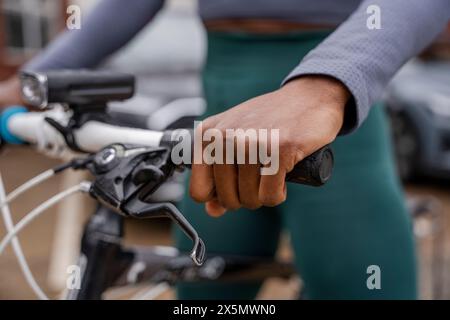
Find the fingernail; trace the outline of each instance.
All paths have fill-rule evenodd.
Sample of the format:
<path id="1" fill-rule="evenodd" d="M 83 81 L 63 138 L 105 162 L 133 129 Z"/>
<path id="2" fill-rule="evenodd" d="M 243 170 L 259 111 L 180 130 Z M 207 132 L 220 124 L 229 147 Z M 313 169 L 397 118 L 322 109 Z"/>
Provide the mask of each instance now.
<path id="1" fill-rule="evenodd" d="M 226 209 L 221 206 L 217 201 L 212 200 L 205 203 L 205 208 L 208 214 L 213 217 L 219 217 L 225 214 L 226 210 Z"/>

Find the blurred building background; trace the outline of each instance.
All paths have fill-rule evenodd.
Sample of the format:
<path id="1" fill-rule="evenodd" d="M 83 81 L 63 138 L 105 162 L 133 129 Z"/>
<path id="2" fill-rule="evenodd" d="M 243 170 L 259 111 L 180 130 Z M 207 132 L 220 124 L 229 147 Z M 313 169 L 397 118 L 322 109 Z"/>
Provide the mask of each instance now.
<path id="1" fill-rule="evenodd" d="M 39 0 L 40 1 L 14 0 L 0 0 L 0 78 L 4 78 L 11 74 L 23 63 L 46 45 L 58 32 L 64 28 L 65 24 L 66 8 L 69 1 Z"/>
<path id="2" fill-rule="evenodd" d="M 199 75 L 205 53 L 205 38 L 201 23 L 196 14 L 196 0 L 166 0 L 166 6 L 150 25 L 137 35 L 129 44 L 107 60 L 102 67 L 129 72 L 137 76 L 138 94 L 146 96 L 150 108 L 134 111 L 146 112 L 177 98 L 202 96 Z M 421 297 L 426 298 L 450 298 L 450 180 L 443 174 L 425 175 L 427 161 L 414 168 L 416 174 L 405 176 L 405 189 L 411 205 L 417 208 L 420 203 L 423 209 L 415 224 L 421 270 Z M 65 29 L 66 9 L 69 4 L 78 4 L 82 9 L 82 20 L 97 0 L 0 0 L 0 79 L 4 79 L 13 74 L 26 61 L 41 50 L 52 38 Z M 430 127 L 415 123 L 424 134 L 435 131 L 434 124 L 438 123 L 438 134 L 450 134 L 450 118 L 445 118 L 445 110 L 450 110 L 450 89 L 450 73 L 439 78 L 440 86 L 431 85 L 423 70 L 433 75 L 431 64 L 440 72 L 450 66 L 450 27 L 421 56 L 428 60 L 415 60 L 394 81 L 388 92 L 405 92 L 403 83 L 414 82 L 414 91 L 427 87 L 427 92 L 434 92 L 435 87 L 439 87 L 443 114 L 439 114 L 430 120 Z M 57 218 L 57 209 L 53 209 L 49 214 L 35 222 L 21 234 L 22 243 L 32 269 L 40 283 L 54 296 L 57 292 L 53 284 L 48 285 L 47 272 Z M 0 156 L 0 167 L 9 191 L 33 176 L 57 163 L 26 148 L 10 148 Z M 33 298 L 17 267 L 12 250 L 0 258 L 0 299 L 19 298 Z M 138 224 L 131 221 L 127 228 L 127 241 L 142 244 L 171 244 L 167 223 Z M 399 172 L 403 172 L 410 160 L 422 154 L 421 148 L 415 149 L 410 145 L 429 144 L 431 140 L 419 141 L 416 133 L 404 135 L 404 123 L 396 118 L 393 124 L 394 137 L 397 154 L 401 157 Z M 35 192 L 28 194 L 11 207 L 16 221 L 38 204 L 60 189 L 61 180 L 54 179 Z M 262 297 L 281 298 L 293 298 L 285 283 L 274 283 L 264 290 Z M 429 156 L 439 164 L 450 164 L 450 142 L 447 152 L 444 145 Z M 433 109 L 434 104 L 426 101 L 426 106 L 416 106 L 417 98 L 404 104 L 407 110 L 418 108 Z M 280 251 L 289 256 L 288 241 L 283 241 Z M 0 237 L 4 234 L 3 225 L 0 221 Z M 442 141 L 440 136 L 431 141 Z M 440 65 L 436 68 L 436 59 Z"/>

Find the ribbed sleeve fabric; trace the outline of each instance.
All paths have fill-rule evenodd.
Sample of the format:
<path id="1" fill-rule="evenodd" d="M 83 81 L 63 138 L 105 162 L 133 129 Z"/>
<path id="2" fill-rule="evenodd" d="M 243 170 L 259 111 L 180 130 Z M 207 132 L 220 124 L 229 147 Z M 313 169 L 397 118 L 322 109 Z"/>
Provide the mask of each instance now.
<path id="1" fill-rule="evenodd" d="M 349 133 L 358 128 L 367 116 L 371 106 L 381 97 L 383 90 L 393 76 L 406 61 L 420 52 L 443 30 L 450 17 L 450 0 L 367 0 L 362 2 L 356 11 L 317 47 L 308 54 L 292 72 L 288 75 L 283 84 L 297 77 L 314 74 L 327 75 L 338 79 L 345 84 L 353 96 L 346 110 L 345 122 L 341 134 Z M 366 9 L 373 4 L 380 7 L 381 29 L 368 29 L 367 24 L 368 14 Z"/>

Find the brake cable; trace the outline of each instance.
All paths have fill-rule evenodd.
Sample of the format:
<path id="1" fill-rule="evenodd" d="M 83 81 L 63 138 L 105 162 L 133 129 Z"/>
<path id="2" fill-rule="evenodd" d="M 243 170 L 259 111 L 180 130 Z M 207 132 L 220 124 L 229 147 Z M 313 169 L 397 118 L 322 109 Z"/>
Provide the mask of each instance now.
<path id="1" fill-rule="evenodd" d="M 49 208 L 62 200 L 78 192 L 89 192 L 92 183 L 84 181 L 79 184 L 65 190 L 55 195 L 41 204 L 31 211 L 15 225 L 13 229 L 4 237 L 0 243 L 0 256 L 6 247 L 18 233 L 32 221 L 44 212 Z"/>
<path id="2" fill-rule="evenodd" d="M 0 201 L 0 208 L 2 208 L 10 203 L 22 194 L 32 188 L 40 184 L 49 179 L 55 175 L 60 173 L 66 170 L 71 168 L 75 170 L 84 169 L 87 164 L 92 160 L 92 155 L 84 158 L 77 158 L 51 169 L 45 171 L 29 180 L 8 194 L 3 201 Z"/>
<path id="3" fill-rule="evenodd" d="M 37 282 L 32 273 L 24 254 L 19 241 L 17 237 L 12 238 L 12 247 L 22 272 L 26 281 L 29 285 L 32 290 L 35 294 L 40 300 L 50 300 L 43 291 Z M 7 232 L 11 232 L 14 226 L 9 207 L 5 200 L 6 196 L 3 181 L 1 174 L 0 175 L 0 202 L 5 201 L 5 205 L 1 207 L 1 210 L 5 226 Z"/>

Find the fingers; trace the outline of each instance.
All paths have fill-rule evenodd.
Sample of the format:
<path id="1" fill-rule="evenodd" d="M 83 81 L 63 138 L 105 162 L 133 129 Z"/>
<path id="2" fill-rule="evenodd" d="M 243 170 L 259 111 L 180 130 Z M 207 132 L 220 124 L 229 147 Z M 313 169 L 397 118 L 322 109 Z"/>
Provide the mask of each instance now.
<path id="1" fill-rule="evenodd" d="M 260 172 L 260 166 L 253 164 L 243 164 L 238 166 L 238 181 L 239 199 L 243 207 L 250 209 L 255 209 L 260 208 L 262 204 L 259 199 Z"/>
<path id="2" fill-rule="evenodd" d="M 239 199 L 238 186 L 238 174 L 237 167 L 233 164 L 224 164 L 220 165 L 214 165 L 214 179 L 215 187 L 217 198 L 220 204 L 224 207 L 231 210 L 236 210 L 240 208 L 241 204 Z"/>
<path id="3" fill-rule="evenodd" d="M 226 210 L 227 209 L 222 206 L 221 206 L 217 199 L 213 199 L 205 203 L 205 208 L 208 214 L 213 217 L 219 217 L 225 214 Z"/>
<path id="4" fill-rule="evenodd" d="M 208 214 L 213 217 L 219 217 L 226 213 L 226 209 L 235 210 L 242 206 L 249 209 L 258 209 L 262 204 L 259 199 L 259 190 L 260 170 L 258 165 L 239 165 L 237 172 L 235 166 L 230 165 L 222 166 L 214 166 L 216 190 L 216 196 L 217 196 L 206 202 L 205 207 Z M 238 188 L 235 187 L 237 182 Z"/>
<path id="5" fill-rule="evenodd" d="M 258 198 L 262 205 L 272 207 L 280 204 L 286 200 L 287 192 L 285 178 L 287 172 L 281 169 L 274 175 L 261 175 L 260 183 L 259 187 Z"/>
<path id="6" fill-rule="evenodd" d="M 278 170 L 273 174 L 261 174 L 258 197 L 259 195 L 259 201 L 265 206 L 276 206 L 285 201 L 287 197 L 286 174 L 292 170 L 297 163 L 304 159 L 305 153 L 301 150 L 292 148 L 288 146 L 283 147 L 285 151 L 278 159 Z M 265 166 L 266 167 L 273 165 L 271 163 Z M 272 172 L 271 169 L 265 172 Z"/>
<path id="7" fill-rule="evenodd" d="M 215 123 L 214 118 L 209 118 L 204 122 L 201 132 L 198 127 L 195 133 L 200 132 L 200 139 L 205 139 L 201 145 L 201 163 L 195 162 L 192 166 L 192 174 L 190 184 L 190 192 L 193 199 L 199 202 L 204 202 L 206 210 L 211 216 L 217 217 L 224 214 L 226 210 L 236 210 L 242 207 L 253 209 L 263 206 L 275 206 L 286 200 L 286 185 L 285 180 L 286 172 L 293 166 L 279 165 L 279 153 L 271 149 L 270 143 L 264 143 L 270 151 L 270 157 L 258 159 L 260 155 L 258 151 L 261 146 L 257 136 L 253 137 L 251 132 L 243 134 L 248 134 L 248 138 L 240 133 L 230 137 L 223 135 L 226 126 Z M 261 168 L 259 163 L 267 163 L 267 159 L 271 165 L 261 174 Z M 227 155 L 231 155 L 233 163 L 229 164 Z M 222 143 L 217 145 L 211 144 L 218 141 Z M 258 141 L 258 148 L 250 148 L 256 146 Z M 214 128 L 215 131 L 207 131 Z"/>
<path id="8" fill-rule="evenodd" d="M 204 164 L 192 164 L 192 172 L 190 182 L 190 195 L 195 201 L 200 202 L 205 202 L 210 200 L 214 198 L 215 193 L 214 180 L 214 175 L 212 166 Z"/>
<path id="9" fill-rule="evenodd" d="M 212 166 L 207 164 L 203 162 L 203 157 L 201 156 L 203 152 L 203 147 L 204 146 L 200 145 L 200 162 L 195 161 L 195 154 L 194 156 L 194 160 L 191 167 L 192 171 L 190 182 L 190 195 L 195 201 L 200 202 L 205 202 L 210 200 L 214 197 L 215 193 L 214 175 Z M 202 144 L 203 126 L 198 126 L 195 130 L 195 140 L 194 144 L 199 143 Z M 195 145 L 192 154 L 197 152 Z"/>
<path id="10" fill-rule="evenodd" d="M 224 208 L 235 210 L 241 207 L 238 190 L 238 174 L 237 167 L 233 164 L 216 164 L 210 159 L 205 163 L 203 153 L 208 150 L 208 143 L 202 143 L 201 158 L 201 164 L 195 163 L 192 166 L 192 174 L 190 184 L 190 193 L 192 198 L 199 202 L 207 202 L 206 209 L 213 216 L 217 216 L 223 214 Z M 203 142 L 201 138 L 205 135 L 209 137 L 208 141 L 217 141 L 214 139 L 223 139 L 215 136 L 218 131 L 208 133 L 209 129 L 214 128 L 215 122 L 214 117 L 210 117 L 203 122 L 202 125 L 196 128 L 196 139 Z M 216 153 L 218 149 L 213 148 Z M 224 163 L 223 159 L 220 163 Z M 216 158 L 214 155 L 212 158 Z"/>

